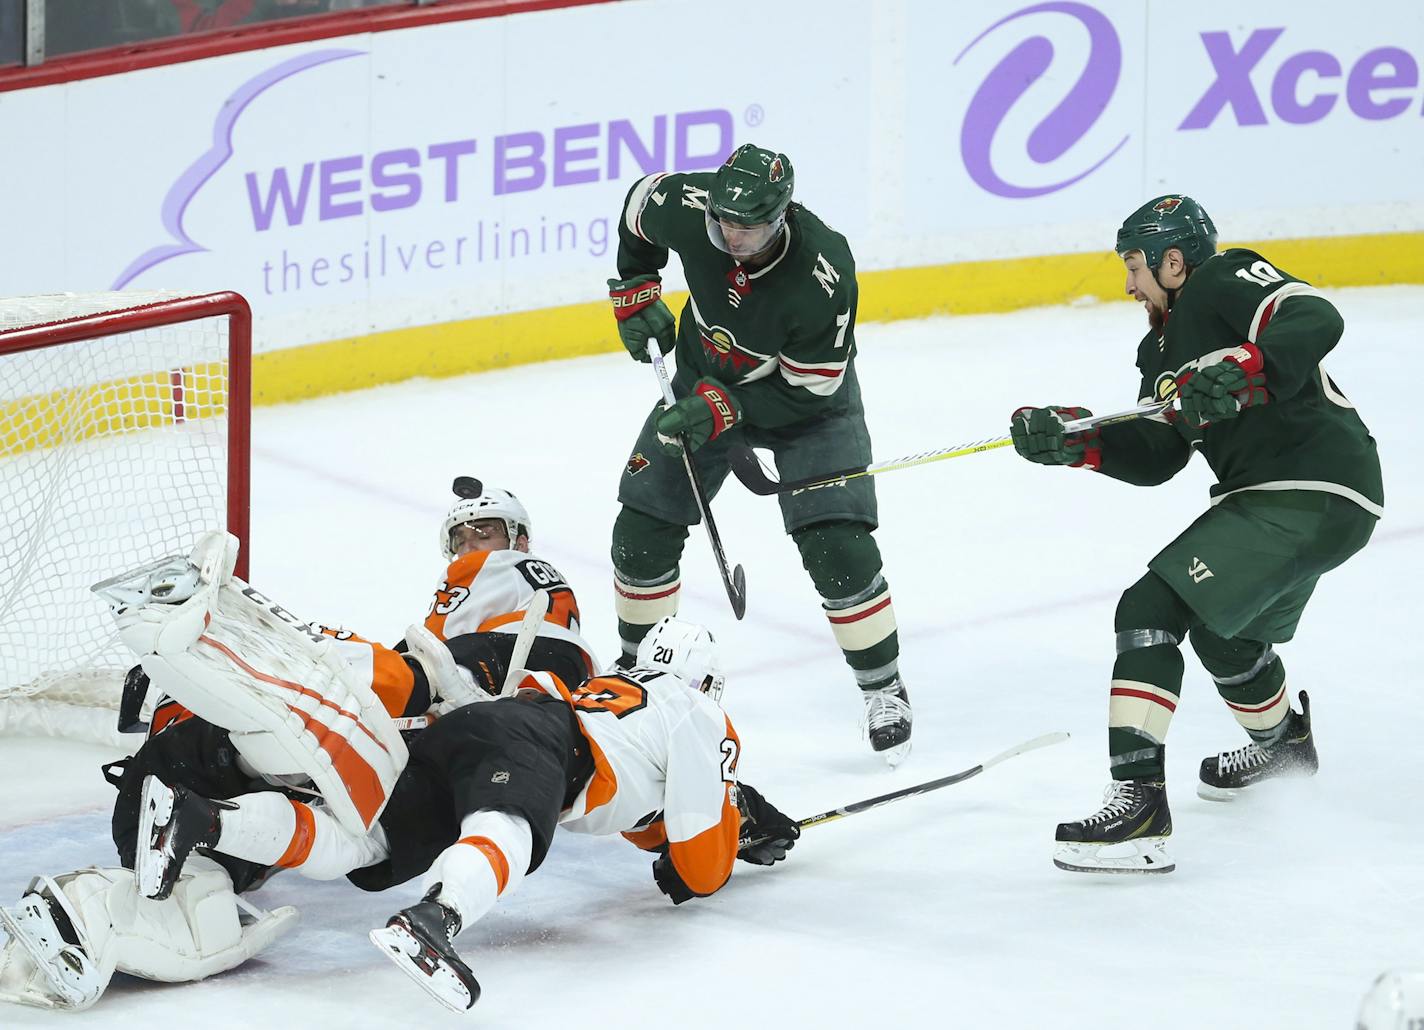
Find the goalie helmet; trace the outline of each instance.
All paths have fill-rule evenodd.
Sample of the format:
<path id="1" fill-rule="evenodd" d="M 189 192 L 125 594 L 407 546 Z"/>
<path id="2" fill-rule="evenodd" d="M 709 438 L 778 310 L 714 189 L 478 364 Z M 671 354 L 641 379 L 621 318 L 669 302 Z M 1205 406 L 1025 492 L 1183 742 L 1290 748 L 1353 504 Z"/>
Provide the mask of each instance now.
<path id="1" fill-rule="evenodd" d="M 447 561 L 455 561 L 456 555 L 452 534 L 457 527 L 485 519 L 495 518 L 502 519 L 512 548 L 519 536 L 532 537 L 530 518 L 526 509 L 514 494 L 506 490 L 482 486 L 478 481 L 462 477 L 456 480 L 456 492 L 461 497 L 451 508 L 442 525 L 440 536 L 442 552 Z"/>
<path id="2" fill-rule="evenodd" d="M 685 681 L 689 686 L 706 694 L 719 704 L 722 696 L 724 679 L 712 634 L 705 628 L 697 624 L 665 616 L 654 625 L 639 644 L 635 667 L 665 671 Z"/>
<path id="3" fill-rule="evenodd" d="M 1142 250 L 1148 268 L 1156 272 L 1167 249 L 1175 248 L 1181 251 L 1188 267 L 1196 267 L 1216 253 L 1217 230 L 1209 215 L 1193 198 L 1183 195 L 1166 195 L 1152 199 L 1128 216 L 1118 231 L 1115 249 L 1120 256 L 1135 250 Z"/>

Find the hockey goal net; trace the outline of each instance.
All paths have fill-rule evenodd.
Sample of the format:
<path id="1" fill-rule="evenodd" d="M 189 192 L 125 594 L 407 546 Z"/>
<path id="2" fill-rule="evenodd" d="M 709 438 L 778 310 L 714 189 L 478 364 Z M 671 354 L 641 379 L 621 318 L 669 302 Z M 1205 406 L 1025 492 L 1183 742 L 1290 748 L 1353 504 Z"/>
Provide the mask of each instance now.
<path id="1" fill-rule="evenodd" d="M 135 747 L 142 738 L 117 734 L 116 719 L 124 673 L 136 661 L 119 640 L 106 605 L 88 589 L 95 582 L 164 554 L 185 553 L 202 531 L 225 527 L 244 543 L 238 574 L 244 577 L 247 558 L 251 318 L 246 300 L 232 292 L 198 296 L 129 292 L 0 299 L 0 668 L 0 732 L 46 734 Z"/>

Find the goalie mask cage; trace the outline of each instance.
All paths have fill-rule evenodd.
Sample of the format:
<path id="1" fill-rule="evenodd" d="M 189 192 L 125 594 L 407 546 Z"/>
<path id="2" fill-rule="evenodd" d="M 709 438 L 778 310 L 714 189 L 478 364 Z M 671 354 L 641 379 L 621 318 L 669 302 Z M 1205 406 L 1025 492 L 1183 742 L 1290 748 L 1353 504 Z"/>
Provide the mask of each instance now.
<path id="1" fill-rule="evenodd" d="M 45 734 L 136 747 L 142 737 L 117 734 L 116 719 L 124 673 L 137 661 L 120 641 L 106 604 L 89 590 L 91 584 L 165 554 L 186 554 L 202 531 L 226 528 L 243 544 L 237 575 L 247 576 L 251 313 L 244 298 L 230 291 L 197 296 L 127 292 L 0 299 L 0 655 L 0 732 Z"/>

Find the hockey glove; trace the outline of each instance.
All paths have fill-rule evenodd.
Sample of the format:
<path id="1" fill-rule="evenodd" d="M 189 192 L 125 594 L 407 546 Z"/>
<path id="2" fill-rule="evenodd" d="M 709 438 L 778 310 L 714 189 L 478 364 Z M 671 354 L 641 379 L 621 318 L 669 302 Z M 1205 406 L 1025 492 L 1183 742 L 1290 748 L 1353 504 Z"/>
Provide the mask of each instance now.
<path id="1" fill-rule="evenodd" d="M 1072 467 L 1085 467 L 1096 470 L 1101 464 L 1101 447 L 1098 430 L 1067 434 L 1064 428 L 1064 422 L 1092 416 L 1090 410 L 1081 407 L 1053 406 L 1044 408 L 1023 407 L 1015 411 L 1011 419 L 1011 434 L 1016 451 L 1028 460 L 1045 465 L 1068 465 Z"/>
<path id="2" fill-rule="evenodd" d="M 670 856 L 665 853 L 654 862 L 652 868 L 653 876 L 657 885 L 663 894 L 667 895 L 674 905 L 679 905 L 697 896 L 685 883 L 677 871 Z"/>
<path id="3" fill-rule="evenodd" d="M 682 453 L 678 435 L 685 434 L 690 448 L 695 450 L 734 426 L 742 419 L 742 410 L 728 389 L 714 379 L 704 378 L 695 383 L 693 395 L 676 402 L 657 415 L 655 423 L 660 448 L 666 453 L 676 455 Z"/>
<path id="4" fill-rule="evenodd" d="M 1269 399 L 1261 351 L 1248 342 L 1221 360 L 1179 380 L 1180 416 L 1189 424 L 1198 427 L 1236 417 L 1242 409 L 1267 403 Z"/>
<path id="5" fill-rule="evenodd" d="M 745 783 L 738 783 L 739 807 L 743 816 L 737 858 L 756 865 L 771 865 L 786 858 L 801 833 L 799 825 L 767 801 L 756 789 Z"/>
<path id="6" fill-rule="evenodd" d="M 608 284 L 621 341 L 635 360 L 642 362 L 649 362 L 648 344 L 649 338 L 655 338 L 668 348 L 675 339 L 676 325 L 674 317 L 661 298 L 660 278 L 653 274 L 643 274 L 625 280 L 609 279 Z"/>

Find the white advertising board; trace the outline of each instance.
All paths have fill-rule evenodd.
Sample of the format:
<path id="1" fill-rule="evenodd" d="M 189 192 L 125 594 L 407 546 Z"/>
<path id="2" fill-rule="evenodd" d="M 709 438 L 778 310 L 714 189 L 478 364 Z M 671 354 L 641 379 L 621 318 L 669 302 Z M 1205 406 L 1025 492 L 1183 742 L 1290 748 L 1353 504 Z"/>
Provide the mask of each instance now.
<path id="1" fill-rule="evenodd" d="M 789 153 L 797 170 L 797 196 L 848 236 L 862 268 L 890 268 L 1106 248 L 1125 212 L 1154 193 L 1182 190 L 1198 196 L 1232 238 L 1420 230 L 1424 222 L 1418 187 L 1424 167 L 1424 7 L 1409 0 L 1361 0 L 1348 15 L 1331 3 L 1143 0 L 984 0 L 971 6 L 923 0 L 805 0 L 707 5 L 689 0 L 629 1 L 323 40 L 0 95 L 1 180 L 6 238 L 0 264 L 6 294 L 120 288 L 237 289 L 253 302 L 259 351 L 391 329 L 597 299 L 615 269 L 616 221 L 626 188 L 646 170 L 708 170 L 748 139 Z"/>

